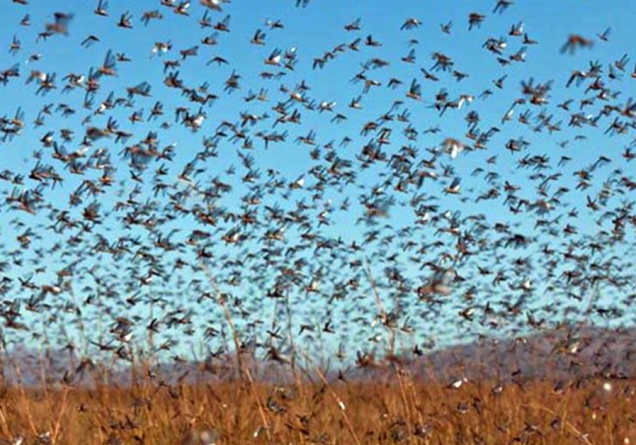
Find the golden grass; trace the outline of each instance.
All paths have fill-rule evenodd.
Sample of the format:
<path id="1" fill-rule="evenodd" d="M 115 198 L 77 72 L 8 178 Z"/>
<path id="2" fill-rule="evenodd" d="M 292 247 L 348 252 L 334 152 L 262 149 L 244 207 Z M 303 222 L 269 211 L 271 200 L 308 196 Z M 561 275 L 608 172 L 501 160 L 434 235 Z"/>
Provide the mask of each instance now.
<path id="1" fill-rule="evenodd" d="M 327 382 L 318 377 L 317 381 L 283 385 L 246 381 L 175 385 L 142 383 L 130 388 L 107 386 L 92 388 L 53 387 L 41 388 L 6 387 L 0 394 L 0 434 L 6 443 L 40 443 L 73 445 L 102 444 L 139 444 L 156 445 L 181 444 L 191 431 L 210 431 L 218 435 L 218 444 L 429 444 L 582 444 L 608 445 L 636 443 L 636 409 L 630 381 L 613 381 L 610 389 L 601 381 L 584 381 L 556 393 L 551 382 L 508 383 L 500 393 L 494 383 L 467 383 L 457 390 L 435 383 L 415 382 L 406 375 L 397 373 L 369 382 Z"/>

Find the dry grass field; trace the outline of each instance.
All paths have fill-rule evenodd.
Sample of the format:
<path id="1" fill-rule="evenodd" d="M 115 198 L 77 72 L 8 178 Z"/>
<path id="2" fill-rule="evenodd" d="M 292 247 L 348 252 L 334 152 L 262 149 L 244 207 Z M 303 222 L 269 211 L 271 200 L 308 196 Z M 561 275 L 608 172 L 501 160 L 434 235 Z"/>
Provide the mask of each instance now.
<path id="1" fill-rule="evenodd" d="M 503 385 L 493 382 L 465 382 L 448 385 L 432 382 L 417 382 L 406 373 L 395 369 L 374 378 L 356 381 L 328 380 L 319 372 L 315 372 L 316 379 L 282 385 L 255 381 L 251 378 L 213 383 L 175 383 L 139 382 L 131 387 L 101 386 L 86 388 L 67 386 L 34 387 L 13 386 L 3 389 L 0 395 L 0 431 L 3 443 L 84 445 L 89 444 L 134 444 L 159 445 L 189 443 L 218 444 L 414 444 L 585 444 L 606 445 L 636 443 L 636 412 L 633 381 L 580 380 L 570 382 L 514 381 Z"/>

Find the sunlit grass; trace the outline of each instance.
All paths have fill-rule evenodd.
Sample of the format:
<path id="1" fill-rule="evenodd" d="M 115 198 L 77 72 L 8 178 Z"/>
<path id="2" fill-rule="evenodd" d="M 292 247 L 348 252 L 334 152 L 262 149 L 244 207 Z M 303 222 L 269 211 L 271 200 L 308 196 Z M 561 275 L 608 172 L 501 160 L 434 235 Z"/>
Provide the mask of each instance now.
<path id="1" fill-rule="evenodd" d="M 271 443 L 282 444 L 384 444 L 407 443 L 438 444 L 607 444 L 634 443 L 636 436 L 634 399 L 631 381 L 580 380 L 558 385 L 550 381 L 464 383 L 457 388 L 443 383 L 417 381 L 397 369 L 381 373 L 371 381 L 322 380 L 323 375 L 313 370 L 314 382 L 307 378 L 281 385 L 243 379 L 223 382 L 170 384 L 144 379 L 131 387 L 99 386 L 91 388 L 64 386 L 33 387 L 13 386 L 4 388 L 0 397 L 0 432 L 6 443 L 113 444 L 177 444 L 189 441 L 225 444 Z"/>

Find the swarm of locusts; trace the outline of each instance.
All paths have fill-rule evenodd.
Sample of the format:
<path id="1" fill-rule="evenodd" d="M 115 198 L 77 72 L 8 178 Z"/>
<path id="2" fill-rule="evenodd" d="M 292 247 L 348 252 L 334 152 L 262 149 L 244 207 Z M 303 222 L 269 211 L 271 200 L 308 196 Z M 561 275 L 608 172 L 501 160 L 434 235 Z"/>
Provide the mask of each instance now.
<path id="1" fill-rule="evenodd" d="M 577 21 L 585 5 L 568 4 L 573 13 L 554 30 L 551 1 L 537 0 L 530 14 L 525 0 L 430 1 L 425 9 L 417 2 L 298 0 L 111 0 L 69 1 L 1 0 L 0 31 L 0 442 L 9 445 L 149 445 L 282 444 L 286 445 L 469 444 L 636 444 L 635 318 L 636 186 L 636 66 L 620 37 L 629 34 L 602 14 Z"/>

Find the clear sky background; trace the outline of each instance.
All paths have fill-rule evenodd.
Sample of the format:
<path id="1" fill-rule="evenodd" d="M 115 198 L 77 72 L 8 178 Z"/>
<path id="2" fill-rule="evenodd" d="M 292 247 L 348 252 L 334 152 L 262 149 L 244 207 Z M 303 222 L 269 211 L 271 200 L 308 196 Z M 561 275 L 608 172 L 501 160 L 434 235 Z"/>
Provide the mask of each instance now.
<path id="1" fill-rule="evenodd" d="M 211 135 L 222 121 L 235 121 L 241 111 L 274 113 L 270 108 L 283 96 L 277 89 L 281 83 L 292 89 L 303 79 L 311 87 L 310 96 L 318 101 L 336 101 L 335 110 L 348 115 L 346 123 L 331 124 L 332 113 L 303 112 L 302 126 L 275 129 L 290 132 L 287 142 L 264 149 L 260 140 L 254 139 L 256 164 L 262 172 L 274 167 L 290 181 L 304 174 L 312 164 L 305 147 L 292 142 L 313 128 L 321 145 L 350 135 L 355 140 L 350 147 L 338 148 L 349 158 L 370 138 L 359 136 L 361 126 L 389 110 L 394 100 L 403 99 L 411 114 L 411 124 L 420 131 L 439 125 L 440 134 L 421 135 L 417 144 L 421 149 L 438 147 L 447 136 L 465 140 L 465 111 L 449 113 L 442 118 L 429 107 L 440 88 L 446 88 L 452 97 L 465 93 L 476 96 L 469 110 L 478 111 L 486 129 L 492 124 L 503 128 L 486 151 L 461 157 L 453 164 L 465 190 L 485 190 L 483 178 L 469 175 L 477 167 L 485 167 L 486 158 L 498 154 L 497 173 L 523 188 L 531 188 L 527 173 L 518 171 L 516 161 L 524 154 L 511 154 L 503 148 L 506 140 L 522 138 L 533 143 L 527 154 L 547 154 L 555 165 L 562 154 L 573 158 L 559 184 L 574 189 L 577 181 L 572 173 L 591 164 L 602 154 L 613 157 L 612 168 L 633 169 L 619 154 L 631 141 L 631 135 L 612 137 L 603 134 L 604 128 L 575 130 L 567 128 L 568 116 L 555 108 L 563 99 L 583 97 L 580 91 L 564 88 L 572 70 L 586 69 L 590 60 L 601 60 L 604 66 L 632 52 L 635 36 L 636 1 L 517 0 L 504 14 L 493 13 L 495 1 L 455 0 L 334 1 L 314 0 L 305 8 L 297 8 L 292 0 L 236 0 L 224 6 L 224 12 L 210 12 L 212 24 L 229 14 L 231 32 L 219 35 L 219 44 L 208 48 L 199 41 L 214 30 L 200 28 L 197 23 L 205 9 L 194 1 L 186 18 L 152 1 L 109 0 L 110 18 L 99 17 L 91 13 L 96 3 L 82 0 L 31 1 L 26 7 L 5 0 L 0 7 L 0 71 L 19 62 L 21 77 L 0 88 L 0 116 L 12 117 L 18 108 L 24 109 L 27 125 L 20 137 L 0 145 L 0 170 L 7 169 L 27 175 L 35 163 L 31 154 L 42 145 L 38 141 L 49 128 L 75 130 L 78 143 L 84 130 L 80 122 L 90 111 L 82 108 L 82 92 L 62 93 L 62 78 L 69 73 L 87 73 L 89 68 L 101 65 L 107 50 L 124 52 L 134 60 L 130 64 L 118 63 L 118 77 L 102 79 L 96 105 L 112 90 L 121 96 L 126 89 L 147 80 L 152 86 L 152 98 L 137 98 L 132 108 L 114 111 L 121 128 L 134 133 L 133 141 L 158 128 L 157 123 L 129 123 L 126 118 L 141 107 L 148 111 L 155 101 L 163 101 L 167 120 L 174 121 L 174 107 L 184 105 L 184 99 L 163 85 L 163 60 L 179 57 L 179 51 L 199 44 L 199 57 L 183 61 L 179 71 L 190 86 L 208 82 L 210 91 L 221 96 L 211 107 L 204 107 L 208 117 L 201 131 L 195 133 L 176 124 L 166 130 L 159 130 L 162 146 L 177 143 L 176 157 L 169 167 L 172 180 L 200 149 L 203 137 Z M 563 132 L 534 134 L 515 120 L 503 126 L 500 120 L 520 90 L 520 81 L 532 78 L 539 82 L 554 81 L 549 110 L 562 125 Z M 539 45 L 529 46 L 526 61 L 504 68 L 481 45 L 489 37 L 500 38 L 518 21 Z M 521 230 L 530 230 L 536 219 L 508 214 L 500 200 L 475 203 L 439 193 L 441 207 L 466 214 L 485 213 L 490 221 L 508 221 L 521 224 Z M 361 92 L 362 86 L 350 83 L 362 63 L 374 56 L 391 62 L 389 67 L 367 72 L 386 84 L 391 77 L 399 77 L 405 84 L 396 91 L 382 86 L 362 98 L 363 112 L 352 112 L 346 105 Z M 258 74 L 267 67 L 262 63 L 274 48 L 296 48 L 299 62 L 281 81 L 263 81 Z M 419 69 L 432 67 L 432 52 L 448 53 L 455 61 L 455 69 L 470 75 L 459 83 L 446 77 L 438 85 L 424 81 Z M 219 148 L 219 157 L 206 164 L 206 178 L 218 175 L 236 186 L 226 203 L 246 190 L 237 177 L 223 176 L 230 165 L 239 165 L 235 147 L 224 141 Z M 332 225 L 321 230 L 348 243 L 364 236 L 365 224 L 354 224 L 360 209 L 354 205 L 352 212 L 336 212 Z M 362 47 L 360 53 L 345 53 L 320 70 L 312 69 L 312 61 L 336 45 L 369 35 L 383 43 L 379 49 Z M 56 11 L 74 13 L 68 37 L 56 36 L 36 43 L 36 37 Z M 58 89 L 43 97 L 35 95 L 37 85 L 24 85 L 31 69 L 57 73 Z M 35 129 L 32 123 L 44 104 L 63 102 L 76 110 L 74 117 L 49 116 L 44 127 Z M 83 180 L 64 171 L 65 185 L 45 192 L 54 207 L 65 208 L 69 193 Z M 17 215 L 0 204 L 0 235 L 8 250 L 15 249 L 17 229 L 7 223 Z M 572 33 L 594 38 L 595 46 L 572 55 L 562 54 L 558 50 Z M 304 304 L 301 295 L 294 301 L 299 313 L 322 325 L 332 309 L 325 306 Z M 464 329 L 427 315 L 424 322 L 434 326 L 429 337 L 463 335 Z M 580 193 L 572 204 L 582 209 L 578 220 L 580 233 L 595 233 L 594 216 L 585 210 L 585 193 Z M 246 104 L 242 98 L 250 89 L 257 92 L 264 85 L 273 99 L 267 104 Z M 397 206 L 389 222 L 396 227 L 410 226 L 413 216 L 408 209 Z M 634 64 L 631 60 L 623 81 L 610 86 L 623 92 L 624 102 L 636 85 L 629 77 Z M 422 84 L 422 102 L 411 101 L 403 95 L 413 78 Z M 224 83 L 233 71 L 241 75 L 241 89 L 230 94 L 222 92 Z M 367 188 L 380 183 L 375 170 L 360 173 L 358 184 Z M 143 12 L 157 8 L 165 18 L 145 26 L 139 21 Z M 480 12 L 487 16 L 482 26 L 468 32 L 468 13 Z M 117 155 L 125 146 L 111 146 L 114 163 L 123 167 L 118 178 L 128 181 L 124 159 Z M 135 29 L 127 30 L 115 27 L 121 13 L 131 12 Z M 154 43 L 171 41 L 173 51 L 160 57 L 151 53 Z M 255 46 L 248 42 L 258 28 L 267 33 L 267 46 Z M 421 28 L 401 32 L 400 27 L 409 16 L 422 20 Z M 114 238 L 123 229 L 113 218 L 102 230 Z M 355 202 L 360 191 L 352 187 L 342 194 L 334 193 L 335 204 L 348 196 Z M 48 223 L 42 214 L 32 217 L 21 216 L 29 227 Z M 348 34 L 342 27 L 360 17 L 362 31 Z M 7 52 L 14 35 L 22 41 L 21 49 L 15 57 Z M 218 55 L 230 61 L 225 67 L 207 66 L 205 62 Z M 583 134 L 588 138 L 562 149 L 557 143 Z M 285 30 L 267 30 L 265 21 L 281 19 Z M 511 55 L 523 46 L 519 38 L 507 37 Z M 412 65 L 399 61 L 414 47 L 418 60 Z M 503 91 L 496 90 L 492 80 L 508 74 Z M 185 219 L 172 224 L 188 231 L 196 226 L 193 222 Z M 101 40 L 87 48 L 79 45 L 90 34 Z M 452 35 L 440 33 L 440 24 L 453 22 Z M 254 289 L 245 289 L 245 299 L 263 299 Z M 601 42 L 596 35 L 611 27 L 609 42 Z M 110 205 L 118 198 L 109 192 L 99 200 Z M 487 88 L 495 94 L 486 101 L 476 97 Z M 445 305 L 446 314 L 455 314 L 462 304 Z M 23 28 L 18 22 L 28 13 L 32 26 Z M 106 117 L 94 116 L 92 124 L 104 126 Z M 362 307 L 373 307 L 373 298 L 359 301 Z M 34 52 L 43 55 L 40 61 L 27 61 Z M 14 275 L 29 275 L 28 263 Z M 55 240 L 45 237 L 37 243 L 50 246 Z M 603 184 L 596 184 L 587 194 L 594 195 Z M 546 305 L 546 297 L 537 297 L 535 304 Z M 10 191 L 13 187 L 2 182 L 0 190 Z M 418 45 L 409 46 L 409 39 L 418 39 Z M 414 269 L 409 272 L 416 278 L 421 273 Z"/>

